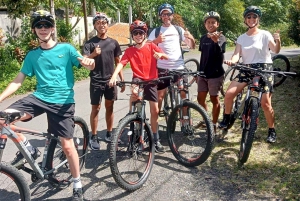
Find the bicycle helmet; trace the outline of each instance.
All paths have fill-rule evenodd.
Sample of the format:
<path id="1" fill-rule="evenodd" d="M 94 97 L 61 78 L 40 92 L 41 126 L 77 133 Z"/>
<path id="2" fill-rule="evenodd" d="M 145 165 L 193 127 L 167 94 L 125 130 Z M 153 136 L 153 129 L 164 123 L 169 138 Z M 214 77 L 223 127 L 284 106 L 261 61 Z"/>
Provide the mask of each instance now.
<path id="1" fill-rule="evenodd" d="M 46 22 L 52 25 L 53 28 L 55 24 L 55 21 L 53 16 L 50 12 L 43 10 L 37 10 L 39 11 L 35 11 L 31 16 L 31 25 L 32 29 L 34 29 L 36 25 L 40 22 Z"/>
<path id="2" fill-rule="evenodd" d="M 243 14 L 244 19 L 249 13 L 254 13 L 258 15 L 260 18 L 262 15 L 262 13 L 260 9 L 256 6 L 250 6 L 246 8 Z"/>
<path id="3" fill-rule="evenodd" d="M 109 21 L 107 15 L 105 13 L 97 12 L 94 17 L 93 20 L 93 24 L 94 26 L 95 22 L 101 19 L 105 20 L 108 24 Z"/>
<path id="4" fill-rule="evenodd" d="M 171 13 L 174 14 L 174 9 L 172 5 L 165 3 L 166 4 L 162 4 L 158 9 L 158 15 L 160 16 L 162 12 L 162 11 L 167 10 Z"/>
<path id="5" fill-rule="evenodd" d="M 211 11 L 209 12 L 207 12 L 204 16 L 203 18 L 204 24 L 208 18 L 215 18 L 219 23 L 220 19 L 220 16 L 217 12 Z"/>
<path id="6" fill-rule="evenodd" d="M 139 20 L 135 20 L 130 26 L 130 33 L 131 33 L 135 30 L 140 30 L 144 32 L 145 33 L 147 33 L 148 29 L 148 28 L 145 22 Z"/>

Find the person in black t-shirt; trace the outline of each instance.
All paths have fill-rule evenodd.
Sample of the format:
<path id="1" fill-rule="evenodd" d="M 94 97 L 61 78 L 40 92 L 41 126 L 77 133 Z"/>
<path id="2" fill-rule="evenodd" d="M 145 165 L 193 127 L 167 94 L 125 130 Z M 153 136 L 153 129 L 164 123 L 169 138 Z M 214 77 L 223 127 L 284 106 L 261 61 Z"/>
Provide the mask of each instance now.
<path id="1" fill-rule="evenodd" d="M 97 32 L 97 36 L 92 38 L 84 44 L 84 56 L 90 58 L 95 58 L 95 69 L 90 72 L 90 97 L 91 101 L 92 109 L 90 116 L 90 122 L 92 131 L 92 135 L 90 141 L 90 145 L 91 149 L 95 150 L 99 150 L 100 148 L 99 140 L 97 136 L 98 118 L 98 114 L 100 110 L 102 98 L 104 94 L 105 100 L 106 115 L 107 133 L 105 139 L 108 143 L 110 141 L 113 124 L 114 115 L 113 114 L 113 106 L 114 102 L 117 98 L 117 90 L 116 86 L 111 88 L 106 84 L 98 82 L 101 81 L 109 81 L 114 71 L 115 65 L 117 65 L 120 61 L 119 57 L 122 53 L 119 45 L 117 41 L 107 36 L 108 24 L 108 20 L 107 16 L 103 13 L 96 13 L 93 19 L 94 28 Z M 119 74 L 120 80 L 122 81 L 124 80 L 122 70 Z M 121 91 L 122 92 L 126 89 L 123 87 Z"/>
<path id="2" fill-rule="evenodd" d="M 211 11 L 206 13 L 204 17 L 204 23 L 206 30 L 209 32 L 200 38 L 199 51 L 201 51 L 200 64 L 198 71 L 203 75 L 198 77 L 198 94 L 197 99 L 199 104 L 207 110 L 207 105 L 205 101 L 208 92 L 209 92 L 211 101 L 213 105 L 212 112 L 212 120 L 214 125 L 214 129 L 216 133 L 216 125 L 220 111 L 220 105 L 219 94 L 222 84 L 224 77 L 224 70 L 222 64 L 223 64 L 225 48 L 226 44 L 226 39 L 222 32 L 218 32 L 217 29 L 219 26 L 220 16 L 217 12 Z"/>

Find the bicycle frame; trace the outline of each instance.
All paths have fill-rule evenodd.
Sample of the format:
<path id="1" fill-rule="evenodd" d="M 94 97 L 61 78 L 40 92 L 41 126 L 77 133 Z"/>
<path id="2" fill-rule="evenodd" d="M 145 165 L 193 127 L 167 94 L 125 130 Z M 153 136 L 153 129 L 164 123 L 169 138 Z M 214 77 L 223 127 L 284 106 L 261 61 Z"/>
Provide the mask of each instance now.
<path id="1" fill-rule="evenodd" d="M 65 160 L 52 169 L 48 171 L 44 172 L 46 165 L 46 161 L 48 153 L 48 148 L 51 141 L 51 140 L 55 140 L 59 141 L 59 139 L 53 135 L 51 134 L 37 131 L 19 127 L 12 125 L 11 124 L 6 122 L 2 123 L 0 121 L 0 124 L 2 127 L 0 134 L 0 139 L 4 139 L 8 137 L 10 139 L 11 139 L 18 149 L 23 155 L 24 157 L 27 161 L 32 169 L 25 167 L 22 168 L 25 172 L 36 175 L 39 179 L 48 179 L 50 178 L 46 177 L 62 166 L 67 163 L 67 160 Z M 17 132 L 21 132 L 25 134 L 37 135 L 41 136 L 46 137 L 45 148 L 43 155 L 43 159 L 42 161 L 41 168 L 39 165 L 34 159 L 31 155 L 31 153 L 30 153 L 16 133 Z M 2 157 L 5 147 L 6 141 L 5 139 L 5 143 L 2 150 L 1 148 L 0 151 L 0 162 L 2 161 Z"/>

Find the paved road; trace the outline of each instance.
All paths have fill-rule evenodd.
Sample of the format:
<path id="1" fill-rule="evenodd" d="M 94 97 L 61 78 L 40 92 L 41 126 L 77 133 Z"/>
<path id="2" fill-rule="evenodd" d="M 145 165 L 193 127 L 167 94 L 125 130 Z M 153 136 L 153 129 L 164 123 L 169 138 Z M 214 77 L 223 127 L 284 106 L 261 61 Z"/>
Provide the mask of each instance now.
<path id="1" fill-rule="evenodd" d="M 86 165 L 82 173 L 82 179 L 85 186 L 86 194 L 85 193 L 86 200 L 147 200 L 227 200 L 235 199 L 232 190 L 220 184 L 214 179 L 217 175 L 209 169 L 208 164 L 204 164 L 199 168 L 187 168 L 179 165 L 171 153 L 167 152 L 165 155 L 156 155 L 155 165 L 149 179 L 144 187 L 140 190 L 130 194 L 119 188 L 115 183 L 110 173 L 108 162 L 107 144 L 101 141 L 101 150 L 97 152 L 91 152 L 87 157 Z M 76 114 L 86 120 L 87 123 L 90 127 L 89 118 L 90 110 L 89 93 L 89 79 L 75 83 Z M 31 184 L 29 175 L 24 173 L 30 185 L 33 200 L 51 199 L 52 200 L 66 200 L 71 194 L 71 187 L 61 191 L 51 189 L 44 183 Z M 126 92 L 119 94 L 119 98 L 115 105 L 115 123 L 128 112 L 129 88 L 127 87 Z M 20 122 L 18 125 L 38 130 L 45 131 L 47 127 L 45 114 L 40 117 L 35 119 L 25 124 Z M 3 160 L 8 161 L 12 160 L 17 150 L 9 140 Z M 98 131 L 98 135 L 103 138 L 105 134 L 105 129 L 104 110 L 102 109 L 100 113 Z M 33 145 L 39 147 L 41 151 L 44 144 L 43 138 L 27 136 Z M 24 95 L 11 98 L 6 100 L 0 104 L 0 109 L 4 109 L 12 103 L 24 96 Z M 282 50 L 281 53 L 290 56 L 300 55 L 300 48 L 292 50 Z M 196 50 L 186 54 L 185 58 L 199 58 L 199 54 Z M 132 76 L 131 69 L 124 72 L 125 80 L 130 80 Z M 224 57 L 227 59 L 231 58 L 232 52 L 227 52 Z M 219 186 L 218 189 L 222 188 L 222 192 L 214 188 L 215 184 Z M 167 149 L 167 143 L 164 139 L 162 142 Z M 238 198 L 243 200 L 243 197 Z"/>

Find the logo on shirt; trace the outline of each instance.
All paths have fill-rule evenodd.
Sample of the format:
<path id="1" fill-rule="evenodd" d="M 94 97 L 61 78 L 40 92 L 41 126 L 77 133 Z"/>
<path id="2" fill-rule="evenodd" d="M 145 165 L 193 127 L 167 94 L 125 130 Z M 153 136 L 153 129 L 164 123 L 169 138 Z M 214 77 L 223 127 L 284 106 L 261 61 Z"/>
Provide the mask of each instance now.
<path id="1" fill-rule="evenodd" d="M 64 57 L 63 53 L 62 55 L 58 55 L 59 59 L 60 58 Z"/>

